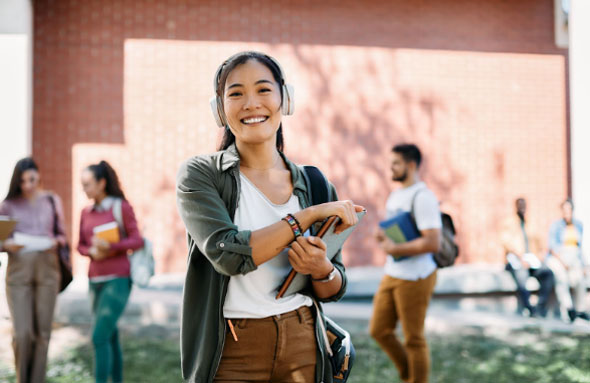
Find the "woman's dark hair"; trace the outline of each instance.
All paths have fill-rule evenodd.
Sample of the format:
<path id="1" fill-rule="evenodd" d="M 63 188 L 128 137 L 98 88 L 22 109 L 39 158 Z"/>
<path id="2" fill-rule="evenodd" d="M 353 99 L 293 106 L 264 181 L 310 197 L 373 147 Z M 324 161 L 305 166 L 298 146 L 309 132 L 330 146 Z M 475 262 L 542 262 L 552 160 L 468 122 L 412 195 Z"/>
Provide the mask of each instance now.
<path id="1" fill-rule="evenodd" d="M 252 51 L 247 51 L 234 55 L 222 64 L 222 68 L 215 89 L 218 101 L 223 102 L 223 98 L 225 89 L 225 84 L 228 76 L 234 69 L 250 60 L 255 60 L 264 65 L 270 70 L 275 80 L 278 84 L 282 102 L 282 87 L 284 80 L 280 69 L 273 60 L 263 53 Z M 227 125 L 224 129 L 224 135 L 218 150 L 225 150 L 235 142 L 235 137 Z M 282 122 L 277 132 L 276 143 L 277 150 L 282 152 L 284 148 L 284 144 L 282 128 Z"/>
<path id="2" fill-rule="evenodd" d="M 89 165 L 86 169 L 92 172 L 96 181 L 105 180 L 105 193 L 109 196 L 113 196 L 121 198 L 126 200 L 124 193 L 121 188 L 119 182 L 118 177 L 114 169 L 106 161 L 102 160 L 97 164 Z"/>
<path id="3" fill-rule="evenodd" d="M 39 168 L 35 162 L 31 157 L 27 157 L 18 161 L 15 166 L 11 179 L 10 183 L 9 190 L 4 200 L 9 200 L 17 198 L 22 195 L 21 182 L 22 176 L 25 171 L 30 170 L 34 170 L 39 172 Z"/>
<path id="4" fill-rule="evenodd" d="M 415 162 L 417 168 L 421 165 L 422 157 L 420 150 L 416 145 L 412 144 L 398 144 L 393 147 L 392 151 L 396 153 L 401 155 L 406 162 Z"/>

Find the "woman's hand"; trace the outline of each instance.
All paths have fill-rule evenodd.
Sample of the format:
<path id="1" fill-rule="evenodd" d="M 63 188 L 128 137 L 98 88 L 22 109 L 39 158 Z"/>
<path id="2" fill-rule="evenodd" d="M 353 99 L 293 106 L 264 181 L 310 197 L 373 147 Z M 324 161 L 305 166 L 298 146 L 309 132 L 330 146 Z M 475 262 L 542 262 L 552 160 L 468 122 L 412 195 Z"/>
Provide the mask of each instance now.
<path id="1" fill-rule="evenodd" d="M 326 258 L 326 244 L 320 237 L 299 237 L 290 245 L 291 249 L 288 251 L 289 261 L 295 271 L 305 275 L 310 275 L 314 279 L 320 279 L 325 277 L 332 271 L 333 267 L 332 263 Z"/>
<path id="2" fill-rule="evenodd" d="M 25 246 L 18 244 L 16 244 L 13 239 L 6 239 L 8 240 L 4 241 L 3 246 L 4 250 L 10 254 L 13 254 L 18 252 Z"/>
<path id="3" fill-rule="evenodd" d="M 110 249 L 110 243 L 107 241 L 103 239 L 93 236 L 91 242 L 92 242 L 92 246 L 103 252 L 108 252 Z"/>
<path id="4" fill-rule="evenodd" d="M 93 260 L 98 261 L 99 261 L 108 257 L 108 251 L 101 250 L 97 247 L 92 245 L 89 249 L 89 254 Z"/>
<path id="5" fill-rule="evenodd" d="M 356 224 L 358 220 L 356 213 L 364 210 L 363 206 L 353 204 L 352 200 L 346 200 L 342 201 L 335 201 L 313 206 L 316 210 L 316 220 L 319 221 L 331 216 L 336 216 L 340 218 L 340 221 L 335 229 L 335 233 L 339 233 Z"/>

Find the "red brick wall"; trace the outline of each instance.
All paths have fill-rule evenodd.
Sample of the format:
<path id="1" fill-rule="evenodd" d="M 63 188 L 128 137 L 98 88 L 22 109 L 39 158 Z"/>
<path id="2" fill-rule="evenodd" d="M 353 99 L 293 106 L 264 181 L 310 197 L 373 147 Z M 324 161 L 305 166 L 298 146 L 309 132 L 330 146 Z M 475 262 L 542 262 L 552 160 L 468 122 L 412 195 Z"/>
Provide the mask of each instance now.
<path id="1" fill-rule="evenodd" d="M 132 1 L 98 0 L 78 2 L 39 0 L 34 3 L 34 99 L 33 154 L 41 164 L 46 186 L 63 196 L 74 244 L 80 209 L 88 203 L 79 186 L 80 169 L 104 157 L 116 167 L 146 235 L 154 240 L 159 272 L 184 270 L 186 250 L 184 229 L 175 210 L 174 181 L 179 163 L 190 156 L 214 150 L 218 134 L 208 106 L 214 71 L 222 60 L 239 49 L 262 49 L 278 58 L 296 89 L 296 115 L 285 118 L 286 152 L 294 161 L 319 165 L 336 185 L 341 196 L 366 205 L 370 215 L 344 250 L 348 265 L 380 264 L 385 257 L 374 246 L 371 236 L 392 186 L 388 166 L 391 145 L 403 141 L 414 141 L 423 149 L 426 159 L 422 174 L 459 226 L 463 262 L 500 262 L 496 228 L 503 216 L 512 212 L 515 196 L 528 197 L 531 216 L 544 231 L 557 213 L 557 204 L 568 192 L 566 51 L 556 48 L 553 41 L 553 4 L 552 0 L 491 1 L 260 1 Z M 85 272 L 84 262 L 77 258 L 78 272 Z"/>

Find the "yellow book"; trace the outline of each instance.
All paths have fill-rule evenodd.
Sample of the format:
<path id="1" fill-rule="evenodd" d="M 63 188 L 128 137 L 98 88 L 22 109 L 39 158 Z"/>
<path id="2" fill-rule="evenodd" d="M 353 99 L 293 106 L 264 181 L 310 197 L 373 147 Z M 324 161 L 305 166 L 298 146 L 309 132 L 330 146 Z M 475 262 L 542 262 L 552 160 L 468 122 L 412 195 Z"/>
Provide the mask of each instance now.
<path id="1" fill-rule="evenodd" d="M 94 235 L 99 238 L 103 239 L 111 243 L 115 243 L 119 242 L 120 238 L 118 226 L 116 222 L 108 222 L 110 223 L 103 224 L 95 227 L 93 230 Z"/>
<path id="2" fill-rule="evenodd" d="M 6 240 L 10 235 L 12 233 L 17 222 L 16 220 L 12 220 L 10 217 L 4 216 L 0 216 L 0 241 Z"/>

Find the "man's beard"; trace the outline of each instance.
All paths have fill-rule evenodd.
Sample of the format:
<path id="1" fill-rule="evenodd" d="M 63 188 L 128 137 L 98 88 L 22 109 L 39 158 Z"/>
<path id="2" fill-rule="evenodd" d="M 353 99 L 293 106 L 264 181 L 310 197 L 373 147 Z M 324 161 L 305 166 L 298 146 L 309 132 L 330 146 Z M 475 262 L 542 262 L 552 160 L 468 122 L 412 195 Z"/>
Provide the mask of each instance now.
<path id="1" fill-rule="evenodd" d="M 403 182 L 407 179 L 408 175 L 408 171 L 406 169 L 403 174 L 401 176 L 397 177 L 394 175 L 392 178 L 394 181 Z"/>

